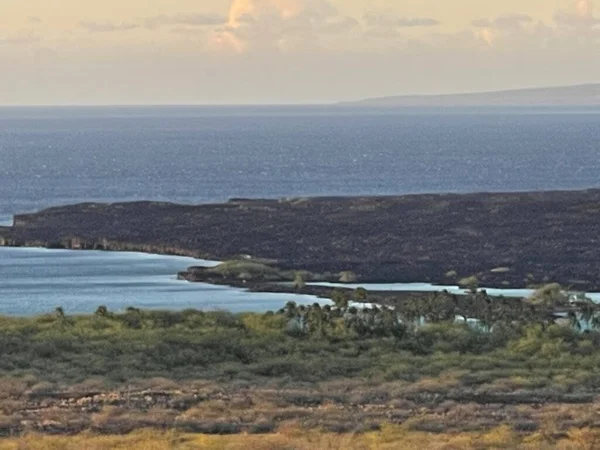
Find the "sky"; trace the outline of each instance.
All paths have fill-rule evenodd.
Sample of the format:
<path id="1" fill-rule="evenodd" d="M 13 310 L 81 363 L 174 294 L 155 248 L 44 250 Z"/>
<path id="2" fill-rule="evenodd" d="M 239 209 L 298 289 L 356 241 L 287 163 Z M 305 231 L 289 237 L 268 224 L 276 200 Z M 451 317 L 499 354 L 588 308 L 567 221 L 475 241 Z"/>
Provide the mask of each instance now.
<path id="1" fill-rule="evenodd" d="M 0 0 L 0 105 L 175 104 L 264 104 L 323 103 L 393 95 L 471 92 L 600 82 L 600 5 L 596 9 L 593 0 L 343 0 L 75 0 Z"/>

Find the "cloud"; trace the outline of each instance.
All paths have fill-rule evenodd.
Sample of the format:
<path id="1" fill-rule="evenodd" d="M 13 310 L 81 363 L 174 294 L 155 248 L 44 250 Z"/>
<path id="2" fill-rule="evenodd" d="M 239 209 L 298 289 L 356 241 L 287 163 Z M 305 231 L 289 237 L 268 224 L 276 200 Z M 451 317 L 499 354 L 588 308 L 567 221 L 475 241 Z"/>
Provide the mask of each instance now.
<path id="1" fill-rule="evenodd" d="M 162 15 L 151 17 L 144 19 L 144 25 L 146 28 L 153 29 L 165 26 L 198 26 L 198 27 L 222 25 L 227 23 L 228 18 L 221 15 L 208 13 L 209 14 L 186 14 L 166 15 Z"/>
<path id="2" fill-rule="evenodd" d="M 24 30 L 14 35 L 9 36 L 5 37 L 0 37 L 0 46 L 14 46 L 30 45 L 35 44 L 41 42 L 42 38 L 31 31 Z"/>
<path id="3" fill-rule="evenodd" d="M 523 14 L 507 14 L 491 19 L 477 19 L 472 21 L 471 25 L 478 28 L 512 29 L 519 28 L 524 25 L 530 24 L 534 22 L 534 20 L 531 16 Z"/>
<path id="4" fill-rule="evenodd" d="M 328 0 L 234 0 L 231 5 L 228 20 L 228 25 L 233 28 L 237 28 L 244 25 L 249 25 L 267 21 L 274 22 L 297 22 L 302 21 L 308 24 L 317 25 L 327 20 L 340 17 L 339 10 Z"/>
<path id="5" fill-rule="evenodd" d="M 507 48 L 513 46 L 524 47 L 533 49 L 538 48 L 547 47 L 549 42 L 553 37 L 555 30 L 549 27 L 543 23 L 526 14 L 514 13 L 508 13 L 492 18 L 482 18 L 471 21 L 471 27 L 476 28 L 469 31 L 476 42 L 482 43 L 485 48 Z"/>
<path id="6" fill-rule="evenodd" d="M 560 26 L 580 28 L 580 27 L 587 28 L 593 27 L 600 24 L 600 17 L 596 17 L 594 14 L 594 3 L 590 0 L 576 0 L 569 9 L 558 11 L 554 16 L 554 21 Z"/>
<path id="7" fill-rule="evenodd" d="M 79 26 L 92 33 L 107 33 L 128 31 L 133 30 L 139 28 L 139 25 L 134 23 L 115 23 L 105 22 L 101 23 L 89 21 L 79 21 Z"/>
<path id="8" fill-rule="evenodd" d="M 273 49 L 279 51 L 287 51 L 291 49 L 308 48 L 320 45 L 331 36 L 349 33 L 356 29 L 360 29 L 360 24 L 356 19 L 342 15 L 329 0 L 234 0 L 231 5 L 227 25 L 215 31 L 213 38 L 214 44 L 219 47 L 233 49 L 239 52 L 251 49 Z"/>
<path id="9" fill-rule="evenodd" d="M 366 24 L 371 27 L 394 28 L 430 27 L 439 25 L 442 23 L 435 18 L 421 17 L 396 17 L 392 15 L 380 13 L 367 13 L 364 17 Z"/>
<path id="10" fill-rule="evenodd" d="M 168 26 L 174 26 L 180 29 L 183 27 L 208 27 L 222 25 L 227 22 L 227 18 L 221 15 L 207 13 L 209 14 L 187 14 L 161 15 L 139 19 L 134 22 L 125 22 L 121 23 L 82 21 L 78 25 L 91 33 L 104 33 L 121 32 L 144 28 L 152 30 Z"/>
<path id="11" fill-rule="evenodd" d="M 32 16 L 30 16 L 27 18 L 27 22 L 31 24 L 38 25 L 43 23 L 42 19 L 38 17 Z"/>
<path id="12" fill-rule="evenodd" d="M 441 24 L 438 20 L 431 18 L 401 18 L 396 21 L 397 26 L 402 27 L 423 27 L 436 26 Z"/>
<path id="13" fill-rule="evenodd" d="M 483 28 L 483 29 L 475 33 L 476 38 L 481 41 L 485 43 L 487 46 L 491 47 L 496 39 L 496 37 L 494 33 L 488 28 Z"/>
<path id="14" fill-rule="evenodd" d="M 353 19 L 334 7 L 340 0 L 235 0 L 228 16 L 187 14 L 131 18 L 122 23 L 95 23 L 89 28 L 97 32 L 82 39 L 83 28 L 77 33 L 57 36 L 50 29 L 43 42 L 32 32 L 0 37 L 0 61 L 6 61 L 0 74 L 4 85 L 16 87 L 0 91 L 0 103 L 263 103 L 324 101 L 405 93 L 448 92 L 495 89 L 527 85 L 580 83 L 600 79 L 600 27 L 590 1 L 574 2 L 572 7 L 557 12 L 555 21 L 545 23 L 519 12 L 475 20 L 469 25 L 450 32 L 451 27 L 436 27 L 436 18 L 403 18 L 392 13 L 375 13 Z M 32 24 L 28 26 L 34 31 L 42 29 Z M 132 25 L 140 29 L 126 32 Z"/>
<path id="15" fill-rule="evenodd" d="M 228 24 L 234 28 L 245 22 L 250 18 L 256 19 L 258 17 L 268 15 L 280 16 L 283 20 L 297 15 L 308 7 L 312 8 L 315 2 L 310 0 L 233 0 L 230 8 Z"/>
<path id="16" fill-rule="evenodd" d="M 324 33 L 336 34 L 343 33 L 356 29 L 360 28 L 360 22 L 352 17 L 340 17 L 328 21 L 320 26 L 320 31 Z"/>

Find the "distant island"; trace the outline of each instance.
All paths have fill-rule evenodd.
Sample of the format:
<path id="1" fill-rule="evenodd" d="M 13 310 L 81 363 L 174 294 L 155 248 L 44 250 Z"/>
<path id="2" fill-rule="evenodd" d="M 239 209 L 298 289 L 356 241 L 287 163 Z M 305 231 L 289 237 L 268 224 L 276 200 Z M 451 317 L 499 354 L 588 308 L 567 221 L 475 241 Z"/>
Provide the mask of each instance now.
<path id="1" fill-rule="evenodd" d="M 537 88 L 499 91 L 437 95 L 418 95 L 396 96 L 366 99 L 354 102 L 345 102 L 339 104 L 342 106 L 367 106 L 390 107 L 445 107 L 456 106 L 460 107 L 485 106 L 600 106 L 600 83 L 562 87 Z"/>

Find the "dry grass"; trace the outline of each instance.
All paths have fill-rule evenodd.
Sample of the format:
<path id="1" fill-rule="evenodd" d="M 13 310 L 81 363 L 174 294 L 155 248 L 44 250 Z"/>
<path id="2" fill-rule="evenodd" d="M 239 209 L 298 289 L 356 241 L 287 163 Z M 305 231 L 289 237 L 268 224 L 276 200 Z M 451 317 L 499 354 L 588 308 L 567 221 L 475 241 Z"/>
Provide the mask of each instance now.
<path id="1" fill-rule="evenodd" d="M 452 387 L 460 373 L 446 373 L 438 379 L 424 378 L 414 383 L 398 381 L 369 385 L 366 381 L 345 380 L 305 386 L 298 385 L 287 389 L 259 388 L 200 381 L 194 384 L 200 389 L 196 392 L 184 383 L 176 391 L 168 392 L 159 389 L 173 384 L 169 380 L 155 379 L 139 384 L 146 389 L 139 391 L 124 389 L 93 395 L 86 391 L 81 398 L 69 391 L 56 393 L 52 396 L 31 396 L 25 385 L 14 383 L 13 394 L 0 401 L 0 436 L 18 436 L 29 433 L 73 435 L 87 430 L 102 434 L 125 434 L 143 429 L 165 430 L 212 435 L 271 434 L 275 437 L 283 425 L 294 423 L 308 432 L 365 433 L 400 424 L 412 433 L 432 433 L 441 436 L 457 436 L 461 433 L 485 433 L 504 425 L 523 435 L 535 436 L 540 433 L 548 439 L 562 437 L 571 429 L 600 428 L 600 401 L 515 403 L 511 401 L 486 401 L 486 397 L 468 397 L 476 391 L 466 390 L 464 394 Z M 453 396 L 444 396 L 450 389 L 455 389 Z M 8 387 L 13 386 L 12 381 L 4 383 Z"/>
<path id="2" fill-rule="evenodd" d="M 402 427 L 388 426 L 377 432 L 366 433 L 361 435 L 308 432 L 294 426 L 288 426 L 281 429 L 278 433 L 267 435 L 255 435 L 215 436 L 184 434 L 172 432 L 139 431 L 126 436 L 103 436 L 87 434 L 71 437 L 58 437 L 31 435 L 16 439 L 7 439 L 0 441 L 0 450 L 179 450 L 356 450 L 390 450 L 417 449 L 440 450 L 525 449 L 592 450 L 600 448 L 600 432 L 587 429 L 571 430 L 565 438 L 550 443 L 542 434 L 527 437 L 523 437 L 513 432 L 509 427 L 503 426 L 486 433 L 434 434 L 411 432 Z"/>

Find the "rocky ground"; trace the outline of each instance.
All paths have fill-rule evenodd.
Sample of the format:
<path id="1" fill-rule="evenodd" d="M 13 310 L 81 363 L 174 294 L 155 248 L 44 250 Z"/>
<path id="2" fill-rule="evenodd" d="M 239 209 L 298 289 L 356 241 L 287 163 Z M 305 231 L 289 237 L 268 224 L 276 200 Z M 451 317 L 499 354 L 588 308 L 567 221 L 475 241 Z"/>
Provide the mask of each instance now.
<path id="1" fill-rule="evenodd" d="M 0 436 L 11 436 L 33 431 L 51 434 L 75 434 L 88 430 L 104 434 L 122 434 L 141 428 L 170 429 L 211 434 L 269 433 L 288 422 L 310 429 L 339 432 L 358 432 L 378 429 L 385 424 L 403 424 L 416 431 L 435 432 L 461 432 L 490 430 L 508 422 L 516 432 L 534 433 L 550 419 L 557 421 L 556 433 L 560 433 L 574 427 L 600 427 L 600 405 L 593 393 L 564 394 L 537 389 L 509 392 L 505 389 L 453 388 L 442 381 L 419 382 L 412 385 L 397 383 L 369 386 L 357 380 L 337 381 L 318 386 L 279 387 L 273 386 L 261 388 L 198 382 L 174 386 L 167 380 L 155 380 L 156 387 L 142 389 L 129 386 L 114 390 L 75 391 L 71 389 L 57 390 L 35 388 L 20 395 L 4 395 L 0 403 L 3 413 L 0 422 Z"/>
<path id="2" fill-rule="evenodd" d="M 53 208 L 38 213 L 16 216 L 13 227 L 0 227 L 0 244 L 141 251 L 186 255 L 221 260 L 241 258 L 269 261 L 284 270 L 304 270 L 329 276 L 345 271 L 353 272 L 360 282 L 409 282 L 414 281 L 455 284 L 463 279 L 476 275 L 480 284 L 492 287 L 523 287 L 555 282 L 580 290 L 600 290 L 600 281 L 597 269 L 600 263 L 600 190 L 561 192 L 449 195 L 421 195 L 390 197 L 326 198 L 273 200 L 235 200 L 222 204 L 191 206 L 152 202 L 116 204 L 85 204 Z"/>

